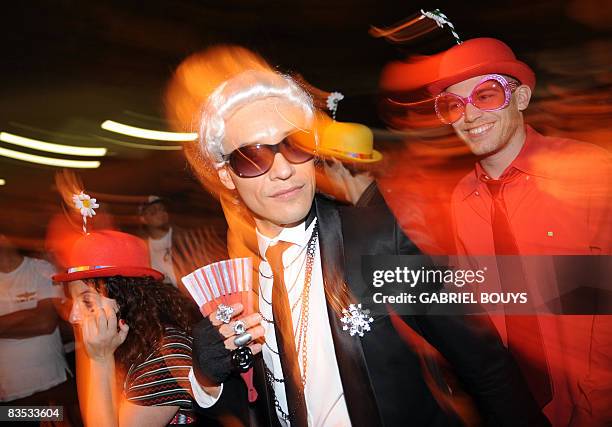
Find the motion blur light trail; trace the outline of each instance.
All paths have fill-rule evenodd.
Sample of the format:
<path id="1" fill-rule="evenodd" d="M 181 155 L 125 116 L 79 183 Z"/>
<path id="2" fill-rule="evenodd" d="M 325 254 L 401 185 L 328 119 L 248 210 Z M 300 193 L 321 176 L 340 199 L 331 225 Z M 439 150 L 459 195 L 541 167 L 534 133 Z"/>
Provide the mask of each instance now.
<path id="1" fill-rule="evenodd" d="M 106 148 L 100 147 L 86 147 L 57 144 L 32 139 L 16 135 L 6 132 L 0 132 L 0 141 L 31 149 L 53 153 L 80 156 L 89 156 L 94 157 L 101 156 L 105 156 L 107 152 Z"/>
<path id="2" fill-rule="evenodd" d="M 197 133 L 181 133 L 161 131 L 146 129 L 123 124 L 110 120 L 106 120 L 101 124 L 101 128 L 108 131 L 130 136 L 144 139 L 165 141 L 180 142 L 192 141 L 196 140 L 198 136 Z"/>
<path id="3" fill-rule="evenodd" d="M 51 166 L 71 168 L 97 168 L 101 165 L 99 161 L 86 161 L 62 159 L 29 154 L 7 149 L 0 147 L 0 156 L 6 157 L 27 162 Z"/>
<path id="4" fill-rule="evenodd" d="M 139 149 L 153 150 L 164 151 L 178 151 L 182 150 L 182 146 L 170 145 L 160 145 L 144 144 L 129 142 L 95 135 L 95 138 L 99 139 L 99 140 L 126 147 L 128 148 Z"/>

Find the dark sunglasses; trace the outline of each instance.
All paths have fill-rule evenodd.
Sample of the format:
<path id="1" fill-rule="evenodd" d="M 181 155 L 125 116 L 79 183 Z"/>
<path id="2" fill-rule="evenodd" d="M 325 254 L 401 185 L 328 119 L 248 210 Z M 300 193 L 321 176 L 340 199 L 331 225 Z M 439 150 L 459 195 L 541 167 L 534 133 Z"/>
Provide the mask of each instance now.
<path id="1" fill-rule="evenodd" d="M 276 153 L 281 153 L 286 160 L 294 164 L 299 164 L 307 162 L 313 158 L 314 154 L 298 146 L 288 137 L 283 139 L 280 143 L 271 145 L 265 144 L 254 144 L 241 147 L 222 157 L 223 161 L 227 162 L 235 174 L 242 178 L 249 178 L 261 176 L 269 171 L 273 165 Z"/>

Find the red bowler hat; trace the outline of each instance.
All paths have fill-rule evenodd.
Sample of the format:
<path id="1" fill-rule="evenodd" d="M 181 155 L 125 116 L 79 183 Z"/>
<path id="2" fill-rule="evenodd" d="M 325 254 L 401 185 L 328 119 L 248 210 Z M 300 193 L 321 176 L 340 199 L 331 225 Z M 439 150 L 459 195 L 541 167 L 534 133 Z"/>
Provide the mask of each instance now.
<path id="1" fill-rule="evenodd" d="M 163 279 L 163 274 L 151 268 L 147 246 L 142 240 L 130 234 L 109 230 L 90 232 L 77 239 L 70 250 L 68 257 L 68 263 L 69 267 L 66 272 L 54 275 L 52 279 L 57 282 L 65 282 L 89 278 L 108 277 L 117 275 L 129 277 L 141 277 L 150 276 L 157 280 Z"/>
<path id="2" fill-rule="evenodd" d="M 431 83 L 433 78 L 437 78 L 442 52 L 431 56 L 413 56 L 404 61 L 396 61 L 388 63 L 383 69 L 381 73 L 380 84 L 381 89 L 385 91 L 413 91 L 424 87 Z"/>
<path id="3" fill-rule="evenodd" d="M 518 60 L 512 50 L 504 43 L 499 40 L 491 38 L 475 38 L 455 46 L 444 52 L 440 61 L 437 80 L 427 86 L 429 92 L 433 95 L 437 95 L 450 86 L 460 82 L 477 76 L 495 73 L 507 75 L 513 77 L 534 90 L 536 80 L 534 72 L 527 64 Z"/>

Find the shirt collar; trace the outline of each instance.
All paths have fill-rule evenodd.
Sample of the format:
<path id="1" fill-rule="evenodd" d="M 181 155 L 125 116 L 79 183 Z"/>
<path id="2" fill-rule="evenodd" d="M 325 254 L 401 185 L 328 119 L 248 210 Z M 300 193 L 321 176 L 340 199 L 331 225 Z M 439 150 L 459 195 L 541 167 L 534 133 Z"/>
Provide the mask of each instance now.
<path id="1" fill-rule="evenodd" d="M 309 240 L 316 223 L 316 217 L 308 225 L 306 220 L 295 226 L 291 227 L 284 227 L 278 235 L 273 238 L 262 235 L 256 227 L 256 232 L 260 256 L 264 259 L 268 248 L 276 244 L 280 241 L 288 242 L 301 248 L 307 244 Z"/>
<path id="2" fill-rule="evenodd" d="M 526 125 L 526 139 L 521 151 L 517 157 L 513 162 L 512 166 L 517 169 L 525 173 L 530 175 L 548 178 L 553 177 L 554 163 L 549 155 L 554 154 L 549 151 L 550 147 L 544 137 L 529 125 Z"/>
<path id="3" fill-rule="evenodd" d="M 500 179 L 516 177 L 517 172 L 535 176 L 545 177 L 549 176 L 543 163 L 538 159 L 542 159 L 543 150 L 546 146 L 539 140 L 543 137 L 529 125 L 525 125 L 526 136 L 525 141 L 518 155 L 506 169 Z M 482 167 L 480 162 L 476 162 L 473 175 L 465 183 L 463 190 L 464 199 L 476 192 L 480 183 L 485 182 L 489 179 L 486 172 Z"/>

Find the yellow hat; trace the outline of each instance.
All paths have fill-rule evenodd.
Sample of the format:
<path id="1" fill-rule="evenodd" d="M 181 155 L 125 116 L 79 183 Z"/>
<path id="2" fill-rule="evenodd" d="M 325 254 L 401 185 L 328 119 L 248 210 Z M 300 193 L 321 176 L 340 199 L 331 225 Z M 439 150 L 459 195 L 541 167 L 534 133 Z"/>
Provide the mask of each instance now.
<path id="1" fill-rule="evenodd" d="M 321 141 L 317 151 L 319 155 L 324 156 L 333 157 L 340 160 L 362 163 L 372 163 L 380 161 L 383 157 L 381 153 L 373 148 L 373 133 L 367 126 L 356 123 L 334 122 L 323 129 Z"/>

